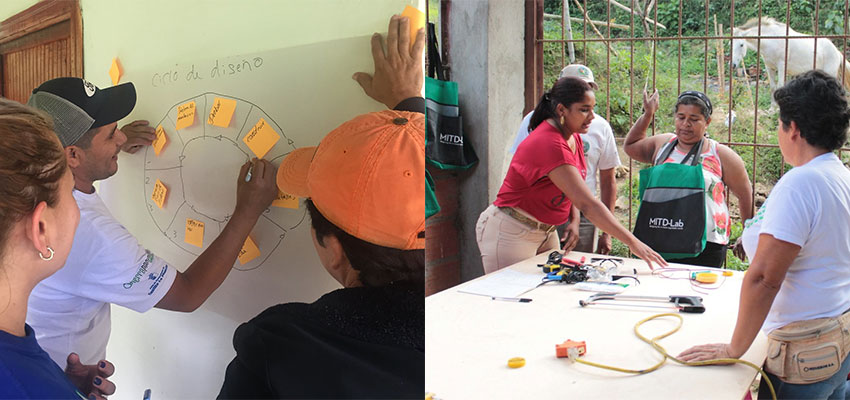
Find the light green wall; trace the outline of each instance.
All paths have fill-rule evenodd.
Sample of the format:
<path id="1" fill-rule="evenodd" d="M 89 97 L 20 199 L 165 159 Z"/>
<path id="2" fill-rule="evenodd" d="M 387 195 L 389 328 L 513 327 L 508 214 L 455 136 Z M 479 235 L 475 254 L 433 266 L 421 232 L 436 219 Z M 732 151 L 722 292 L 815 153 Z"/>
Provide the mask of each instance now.
<path id="1" fill-rule="evenodd" d="M 31 6 L 37 2 L 36 0 L 2 0 L 0 3 L 0 21 L 4 20 Z"/>
<path id="2" fill-rule="evenodd" d="M 146 69 L 170 61 L 227 56 L 374 33 L 375 26 L 385 26 L 389 15 L 401 12 L 405 3 L 424 4 L 424 0 L 182 0 L 81 0 L 84 34 L 84 69 L 86 78 L 99 86 L 111 86 L 107 72 L 113 57 L 118 57 L 126 70 L 132 68 Z M 375 14 L 375 9 L 386 9 L 387 13 Z"/>
<path id="3" fill-rule="evenodd" d="M 82 9 L 85 77 L 99 86 L 111 86 L 107 72 L 113 57 L 119 57 L 125 68 L 146 68 L 166 61 L 234 55 L 374 33 L 374 26 L 385 26 L 389 14 L 401 12 L 400 4 L 413 4 L 424 10 L 424 0 L 143 0 L 80 0 Z M 38 0 L 0 0 L 0 20 L 4 20 L 33 5 Z M 363 10 L 387 9 L 385 14 L 363 13 Z"/>

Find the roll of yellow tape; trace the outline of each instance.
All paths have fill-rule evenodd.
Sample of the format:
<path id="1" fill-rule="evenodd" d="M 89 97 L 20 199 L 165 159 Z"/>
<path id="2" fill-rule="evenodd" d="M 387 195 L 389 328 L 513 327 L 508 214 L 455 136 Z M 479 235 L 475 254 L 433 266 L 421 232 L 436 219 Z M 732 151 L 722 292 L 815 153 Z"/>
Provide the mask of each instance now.
<path id="1" fill-rule="evenodd" d="M 718 278 L 717 274 L 709 272 L 705 272 L 701 273 L 697 273 L 695 281 L 702 283 L 711 284 L 716 282 Z"/>

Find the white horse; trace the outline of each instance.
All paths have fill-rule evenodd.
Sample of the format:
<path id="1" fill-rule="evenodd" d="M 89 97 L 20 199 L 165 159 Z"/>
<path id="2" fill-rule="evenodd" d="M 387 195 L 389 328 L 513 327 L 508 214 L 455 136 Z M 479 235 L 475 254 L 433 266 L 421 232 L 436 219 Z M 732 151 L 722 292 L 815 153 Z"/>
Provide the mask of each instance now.
<path id="1" fill-rule="evenodd" d="M 788 48 L 786 64 L 786 38 L 767 38 L 786 35 L 786 25 L 768 17 L 764 17 L 760 21 L 754 17 L 739 27 L 733 28 L 733 36 L 749 36 L 745 39 L 732 39 L 732 57 L 733 69 L 742 66 L 742 60 L 748 50 L 756 51 L 757 47 L 758 26 L 761 22 L 760 54 L 766 66 L 769 83 L 772 91 L 784 85 L 786 73 L 790 76 L 794 76 L 812 69 L 820 69 L 844 83 L 842 85 L 850 91 L 850 62 L 843 60 L 842 55 L 831 41 L 826 38 L 818 38 L 815 59 L 815 38 L 791 38 L 787 40 Z M 803 34 L 788 28 L 787 36 L 803 36 Z"/>

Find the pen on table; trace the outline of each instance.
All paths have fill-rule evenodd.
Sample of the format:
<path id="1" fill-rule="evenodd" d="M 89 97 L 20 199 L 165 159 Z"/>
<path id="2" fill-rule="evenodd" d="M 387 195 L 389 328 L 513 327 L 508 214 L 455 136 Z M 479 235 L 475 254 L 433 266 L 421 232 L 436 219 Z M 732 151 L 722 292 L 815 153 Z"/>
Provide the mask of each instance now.
<path id="1" fill-rule="evenodd" d="M 504 297 L 491 297 L 492 300 L 506 301 L 513 302 L 527 303 L 532 301 L 532 299 L 528 298 L 524 298 Z"/>

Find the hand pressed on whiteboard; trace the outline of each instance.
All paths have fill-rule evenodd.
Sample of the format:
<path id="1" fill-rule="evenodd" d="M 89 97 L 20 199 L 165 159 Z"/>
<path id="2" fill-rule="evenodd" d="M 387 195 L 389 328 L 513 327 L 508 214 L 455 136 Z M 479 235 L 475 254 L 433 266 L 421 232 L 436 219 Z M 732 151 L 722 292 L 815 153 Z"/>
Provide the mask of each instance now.
<path id="1" fill-rule="evenodd" d="M 269 207 L 278 194 L 278 190 L 275 182 L 276 172 L 275 166 L 265 159 L 259 159 L 255 158 L 250 161 L 245 163 L 241 168 L 237 182 L 237 201 L 234 213 L 234 219 L 240 213 L 239 217 L 257 218 L 263 211 Z M 250 176 L 248 179 L 249 169 L 250 171 Z"/>
<path id="2" fill-rule="evenodd" d="M 133 154 L 143 147 L 151 145 L 156 138 L 155 129 L 149 125 L 149 122 L 144 120 L 137 120 L 120 128 L 127 138 L 126 142 L 121 146 L 122 150 L 128 153 Z"/>
<path id="3" fill-rule="evenodd" d="M 425 43 L 425 31 L 422 27 L 418 32 L 412 47 L 410 47 L 410 23 L 408 18 L 395 15 L 390 19 L 387 37 L 387 48 L 385 53 L 383 48 L 381 35 L 376 33 L 372 36 L 371 45 L 375 69 L 374 76 L 364 72 L 357 72 L 351 77 L 361 85 L 367 95 L 384 104 L 391 109 L 403 100 L 413 97 L 420 97 L 424 79 L 423 74 L 423 51 Z"/>
<path id="4" fill-rule="evenodd" d="M 115 369 L 113 363 L 102 359 L 97 365 L 85 365 L 80 362 L 79 356 L 75 353 L 70 353 L 67 359 L 67 365 L 65 369 L 65 373 L 69 380 L 84 394 L 90 399 L 104 399 L 115 392 L 115 385 L 108 378 L 113 374 Z"/>

